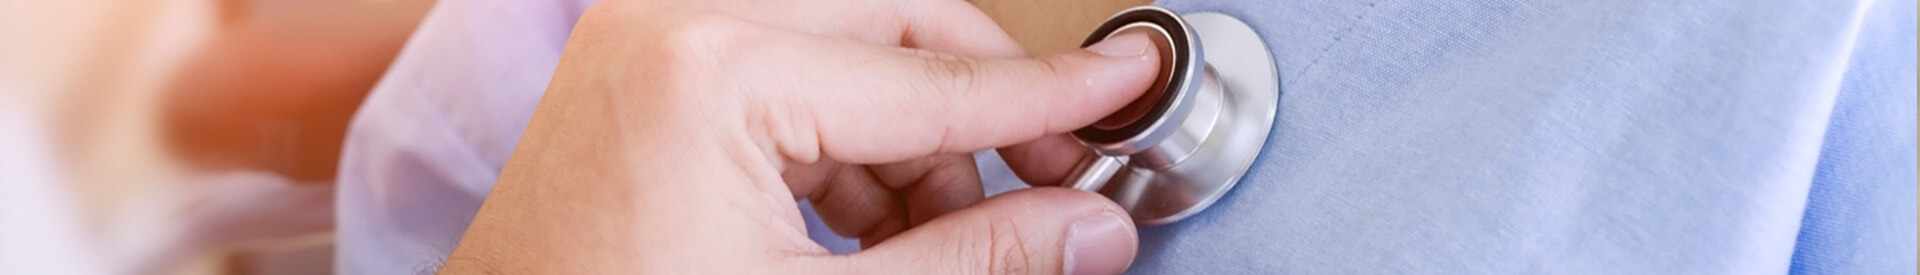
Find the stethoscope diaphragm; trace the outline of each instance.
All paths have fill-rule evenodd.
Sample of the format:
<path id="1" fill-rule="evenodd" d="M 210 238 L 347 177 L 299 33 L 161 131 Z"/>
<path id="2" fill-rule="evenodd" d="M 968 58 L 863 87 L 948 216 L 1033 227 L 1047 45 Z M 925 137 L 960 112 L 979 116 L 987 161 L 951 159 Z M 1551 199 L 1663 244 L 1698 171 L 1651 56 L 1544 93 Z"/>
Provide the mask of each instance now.
<path id="1" fill-rule="evenodd" d="M 1072 132 L 1073 137 L 1093 152 L 1073 171 L 1065 185 L 1071 188 L 1097 192 L 1117 202 L 1140 224 L 1167 224 L 1194 215 L 1221 198 L 1248 172 L 1267 138 L 1278 107 L 1278 77 L 1269 50 L 1253 29 L 1238 19 L 1220 13 L 1196 13 L 1180 15 L 1161 7 L 1145 6 L 1123 10 L 1095 29 L 1082 47 L 1119 35 L 1138 32 L 1156 40 L 1163 67 L 1149 91 L 1124 108 L 1092 125 Z"/>

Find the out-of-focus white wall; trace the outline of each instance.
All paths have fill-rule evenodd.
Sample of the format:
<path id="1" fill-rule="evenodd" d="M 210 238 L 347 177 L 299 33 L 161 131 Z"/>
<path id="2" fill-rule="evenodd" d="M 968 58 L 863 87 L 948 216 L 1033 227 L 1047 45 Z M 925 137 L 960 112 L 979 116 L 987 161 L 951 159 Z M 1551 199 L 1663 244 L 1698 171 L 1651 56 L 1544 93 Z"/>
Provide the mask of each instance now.
<path id="1" fill-rule="evenodd" d="M 102 266 L 89 261 L 90 255 L 98 255 L 98 251 L 88 242 L 70 196 L 71 192 L 56 173 L 54 155 L 44 135 L 37 133 L 41 127 L 39 118 L 25 106 L 24 101 L 10 95 L 0 94 L 0 152 L 7 152 L 0 155 L 0 274 L 103 274 Z"/>
<path id="2" fill-rule="evenodd" d="M 131 265 L 148 256 L 137 253 L 167 243 L 166 228 L 180 227 L 182 221 L 165 219 L 166 202 L 181 191 L 159 183 L 178 175 L 152 140 L 154 103 L 167 77 L 182 55 L 204 39 L 212 25 L 210 0 L 70 0 L 60 1 L 0 0 L 0 41 L 0 76 L 0 137 L 0 188 L 0 259 L 0 274 L 112 274 L 136 272 Z"/>
<path id="3" fill-rule="evenodd" d="M 216 37 L 278 35 L 259 40 L 317 46 L 301 30 L 336 34 L 358 31 L 361 36 L 327 36 L 356 46 L 363 53 L 399 43 L 431 2 L 419 0 L 0 0 L 0 57 L 0 274 L 186 274 L 259 273 L 280 274 L 329 267 L 332 218 L 332 193 L 330 183 L 294 181 L 270 172 L 239 170 L 193 170 L 169 150 L 163 136 L 165 102 L 181 95 L 177 83 L 204 57 Z M 341 67 L 337 69 L 378 75 L 386 64 L 376 59 L 374 66 Z M 246 87 L 241 90 L 274 93 L 301 85 L 277 87 Z M 322 59 L 331 52 L 301 49 Z M 248 14 L 258 21 L 234 19 Z M 296 271 L 262 264 L 292 266 Z"/>

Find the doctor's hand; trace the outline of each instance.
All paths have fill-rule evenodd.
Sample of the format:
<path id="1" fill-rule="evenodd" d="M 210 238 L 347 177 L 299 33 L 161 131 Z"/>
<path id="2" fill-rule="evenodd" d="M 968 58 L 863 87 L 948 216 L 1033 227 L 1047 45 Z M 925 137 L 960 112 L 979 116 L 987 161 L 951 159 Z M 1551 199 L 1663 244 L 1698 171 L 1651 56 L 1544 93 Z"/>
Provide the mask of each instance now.
<path id="1" fill-rule="evenodd" d="M 1084 50 L 1040 58 L 1021 57 L 1020 49 L 994 23 L 967 3 L 953 0 L 851 0 L 827 2 L 722 0 L 673 2 L 613 0 L 596 5 L 578 22 L 547 92 L 494 189 L 442 271 L 451 273 L 565 274 L 598 273 L 738 274 L 801 273 L 975 274 L 980 273 L 1118 273 L 1130 264 L 1138 242 L 1131 219 L 1111 201 L 1092 193 L 1049 187 L 1033 188 L 984 199 L 970 152 L 1001 147 L 1024 179 L 1059 179 L 1077 158 L 1061 134 L 1092 123 L 1136 98 L 1150 83 L 1158 63 L 1150 41 L 1137 35 L 1116 37 Z M 836 256 L 809 240 L 795 202 L 809 198 L 836 233 L 863 238 L 867 250 Z"/>

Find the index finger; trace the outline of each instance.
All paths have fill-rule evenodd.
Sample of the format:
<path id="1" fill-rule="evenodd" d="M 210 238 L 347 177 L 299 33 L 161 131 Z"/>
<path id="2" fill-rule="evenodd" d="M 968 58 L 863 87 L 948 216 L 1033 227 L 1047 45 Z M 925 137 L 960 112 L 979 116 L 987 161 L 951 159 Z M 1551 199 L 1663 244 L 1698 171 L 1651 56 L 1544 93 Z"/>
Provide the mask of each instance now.
<path id="1" fill-rule="evenodd" d="M 771 64 L 766 75 L 786 76 L 752 84 L 756 89 L 808 91 L 803 93 L 777 93 L 776 102 L 790 115 L 769 117 L 791 133 L 775 133 L 776 144 L 789 156 L 817 155 L 849 163 L 887 163 L 940 153 L 961 153 L 1008 146 L 1083 127 L 1121 108 L 1146 90 L 1157 72 L 1158 57 L 1147 37 L 1123 34 L 1082 50 L 1041 58 L 972 58 L 930 51 L 885 47 L 814 37 L 795 38 L 801 42 L 783 47 L 763 47 L 749 54 L 766 54 L 762 60 L 792 60 L 785 64 Z"/>

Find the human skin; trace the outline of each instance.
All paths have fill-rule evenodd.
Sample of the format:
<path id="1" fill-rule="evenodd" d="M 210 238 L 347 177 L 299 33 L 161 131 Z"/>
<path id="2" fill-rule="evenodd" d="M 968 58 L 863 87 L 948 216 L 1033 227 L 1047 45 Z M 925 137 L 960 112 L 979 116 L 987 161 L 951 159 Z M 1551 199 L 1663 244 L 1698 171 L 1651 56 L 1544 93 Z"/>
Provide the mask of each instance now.
<path id="1" fill-rule="evenodd" d="M 1148 86 L 1159 62 L 1145 36 L 1119 36 L 1087 49 L 1038 58 L 1021 57 L 1020 47 L 975 8 L 962 1 L 925 0 L 763 1 L 613 1 L 596 4 L 579 20 L 548 89 L 515 152 L 442 273 L 564 274 L 605 273 L 735 274 L 744 273 L 1048 273 L 1103 274 L 1124 271 L 1138 246 L 1135 228 L 1123 210 L 1095 193 L 1041 186 L 984 199 L 969 152 L 1000 147 L 1022 178 L 1041 183 L 1057 182 L 1083 153 L 1062 134 L 1089 124 L 1129 102 Z M 850 255 L 834 255 L 809 240 L 794 202 L 811 198 L 822 217 L 838 234 L 861 237 L 869 248 Z"/>

